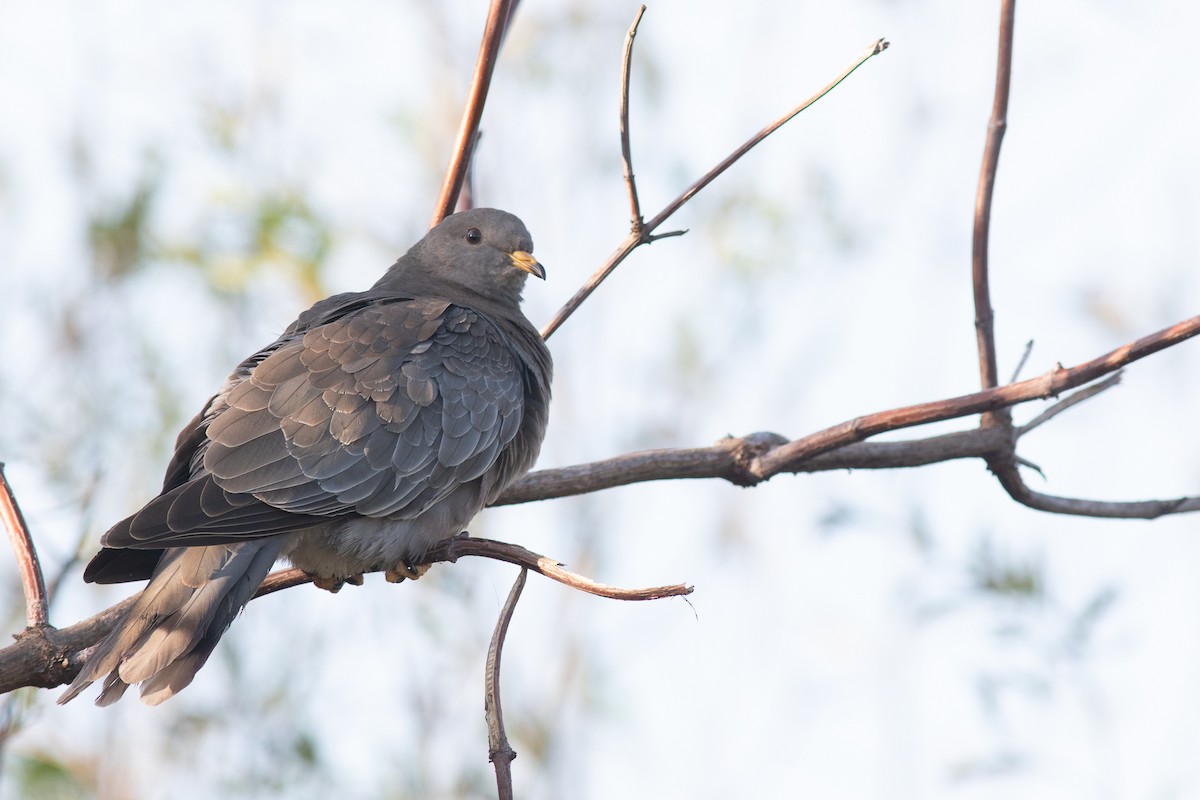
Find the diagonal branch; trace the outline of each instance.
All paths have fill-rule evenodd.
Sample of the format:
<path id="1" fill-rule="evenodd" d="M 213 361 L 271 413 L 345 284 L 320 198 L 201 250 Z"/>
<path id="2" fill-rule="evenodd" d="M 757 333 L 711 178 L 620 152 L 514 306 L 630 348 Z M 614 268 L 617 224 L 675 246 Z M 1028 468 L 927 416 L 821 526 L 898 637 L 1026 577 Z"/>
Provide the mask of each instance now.
<path id="1" fill-rule="evenodd" d="M 1077 404 L 1085 401 L 1119 384 L 1122 376 L 1122 372 L 1118 371 L 1108 377 L 1076 392 L 1065 398 L 1039 414 L 1031 420 L 1018 428 L 1019 435 L 1024 435 Z"/>
<path id="2" fill-rule="evenodd" d="M 479 52 L 467 100 L 451 154 L 451 159 L 439 195 L 431 223 L 431 228 L 453 211 L 465 181 L 497 57 L 509 22 L 517 0 L 492 0 L 486 22 Z"/>
<path id="3" fill-rule="evenodd" d="M 777 447 L 755 460 L 751 467 L 754 474 L 762 478 L 769 477 L 792 464 L 852 442 L 857 442 L 884 432 L 1001 409 L 1031 400 L 1055 396 L 1116 371 L 1127 364 L 1200 334 L 1200 315 L 1134 341 L 1092 360 L 1068 369 L 1059 365 L 1042 376 L 971 394 L 862 416 Z"/>
<path id="4" fill-rule="evenodd" d="M 26 604 L 26 628 L 40 628 L 48 624 L 48 597 L 44 577 L 32 538 L 18 504 L 4 473 L 4 465 L 0 462 L 0 518 L 7 532 L 15 554 Z"/>
<path id="5" fill-rule="evenodd" d="M 548 339 L 632 251 L 639 246 L 680 232 L 657 234 L 653 233 L 685 204 L 716 178 L 771 134 L 826 95 L 870 58 L 884 51 L 889 46 L 886 40 L 878 39 L 851 65 L 814 95 L 762 129 L 692 184 L 648 222 L 635 228 L 626 239 L 542 329 L 542 336 Z M 632 192 L 636 191 L 631 180 L 626 182 Z M 635 196 L 631 204 L 640 212 Z M 627 163 L 630 176 L 632 176 L 631 166 Z M 632 35 L 628 41 L 632 47 Z"/>

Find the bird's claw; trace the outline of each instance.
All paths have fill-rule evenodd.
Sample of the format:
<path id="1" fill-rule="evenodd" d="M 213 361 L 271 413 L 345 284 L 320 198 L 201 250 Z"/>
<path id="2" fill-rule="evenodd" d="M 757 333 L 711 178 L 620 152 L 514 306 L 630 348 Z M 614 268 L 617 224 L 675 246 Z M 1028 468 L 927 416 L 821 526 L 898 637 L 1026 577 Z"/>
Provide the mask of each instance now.
<path id="1" fill-rule="evenodd" d="M 405 563 L 401 563 L 385 572 L 385 578 L 388 582 L 397 583 L 404 581 L 406 579 L 416 580 L 423 576 L 430 568 L 432 564 L 422 564 L 414 565 Z"/>
<path id="2" fill-rule="evenodd" d="M 307 574 L 314 586 L 332 593 L 337 593 L 347 583 L 357 586 L 363 585 L 363 576 L 362 573 L 341 578 L 311 574 Z"/>

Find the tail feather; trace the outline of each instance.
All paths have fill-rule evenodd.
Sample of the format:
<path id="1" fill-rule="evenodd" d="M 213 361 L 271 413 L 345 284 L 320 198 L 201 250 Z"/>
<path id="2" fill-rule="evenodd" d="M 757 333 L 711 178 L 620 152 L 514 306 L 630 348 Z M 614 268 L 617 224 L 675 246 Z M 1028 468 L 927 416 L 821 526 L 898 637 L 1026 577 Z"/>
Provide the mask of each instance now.
<path id="1" fill-rule="evenodd" d="M 169 549 L 164 553 L 149 584 L 118 626 L 99 645 L 58 702 L 66 703 L 107 673 L 97 705 L 108 705 L 119 699 L 130 684 L 142 683 L 142 701 L 155 706 L 188 685 L 208 658 L 216 644 L 261 583 L 280 554 L 283 544 L 281 536 L 235 544 Z"/>

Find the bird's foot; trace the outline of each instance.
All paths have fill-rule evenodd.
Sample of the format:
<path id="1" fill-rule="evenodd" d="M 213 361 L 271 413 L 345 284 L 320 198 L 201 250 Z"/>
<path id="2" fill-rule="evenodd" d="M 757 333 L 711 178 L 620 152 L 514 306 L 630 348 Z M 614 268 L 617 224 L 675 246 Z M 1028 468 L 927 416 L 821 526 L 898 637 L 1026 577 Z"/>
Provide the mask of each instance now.
<path id="1" fill-rule="evenodd" d="M 314 586 L 332 593 L 336 593 L 347 583 L 357 586 L 363 585 L 363 576 L 361 573 L 343 578 L 338 578 L 306 573 L 311 580 Z"/>
<path id="2" fill-rule="evenodd" d="M 423 576 L 430 568 L 432 565 L 427 563 L 423 564 L 414 565 L 402 562 L 395 567 L 385 572 L 385 578 L 388 582 L 397 583 L 404 581 L 406 579 L 416 580 Z"/>

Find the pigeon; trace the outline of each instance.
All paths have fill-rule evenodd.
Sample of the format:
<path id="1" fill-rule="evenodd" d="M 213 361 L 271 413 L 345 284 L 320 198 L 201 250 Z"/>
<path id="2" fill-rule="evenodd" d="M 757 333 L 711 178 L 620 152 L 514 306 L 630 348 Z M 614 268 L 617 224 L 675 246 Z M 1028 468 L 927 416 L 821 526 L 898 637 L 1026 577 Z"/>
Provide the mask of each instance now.
<path id="1" fill-rule="evenodd" d="M 140 684 L 142 702 L 156 706 L 187 686 L 279 558 L 308 573 L 316 585 L 335 591 L 345 582 L 361 583 L 363 573 L 383 570 L 390 581 L 419 576 L 422 557 L 438 542 L 454 536 L 536 461 L 547 423 L 553 362 L 542 338 L 519 308 L 526 277 L 546 278 L 524 223 L 508 212 L 479 208 L 447 216 L 396 262 L 369 291 L 334 295 L 305 310 L 277 340 L 245 359 L 178 437 L 160 494 L 102 536 L 102 548 L 85 569 L 84 580 L 98 584 L 150 580 L 116 628 L 96 646 L 59 702 L 65 703 L 105 675 L 97 706 L 116 702 L 130 685 Z"/>

